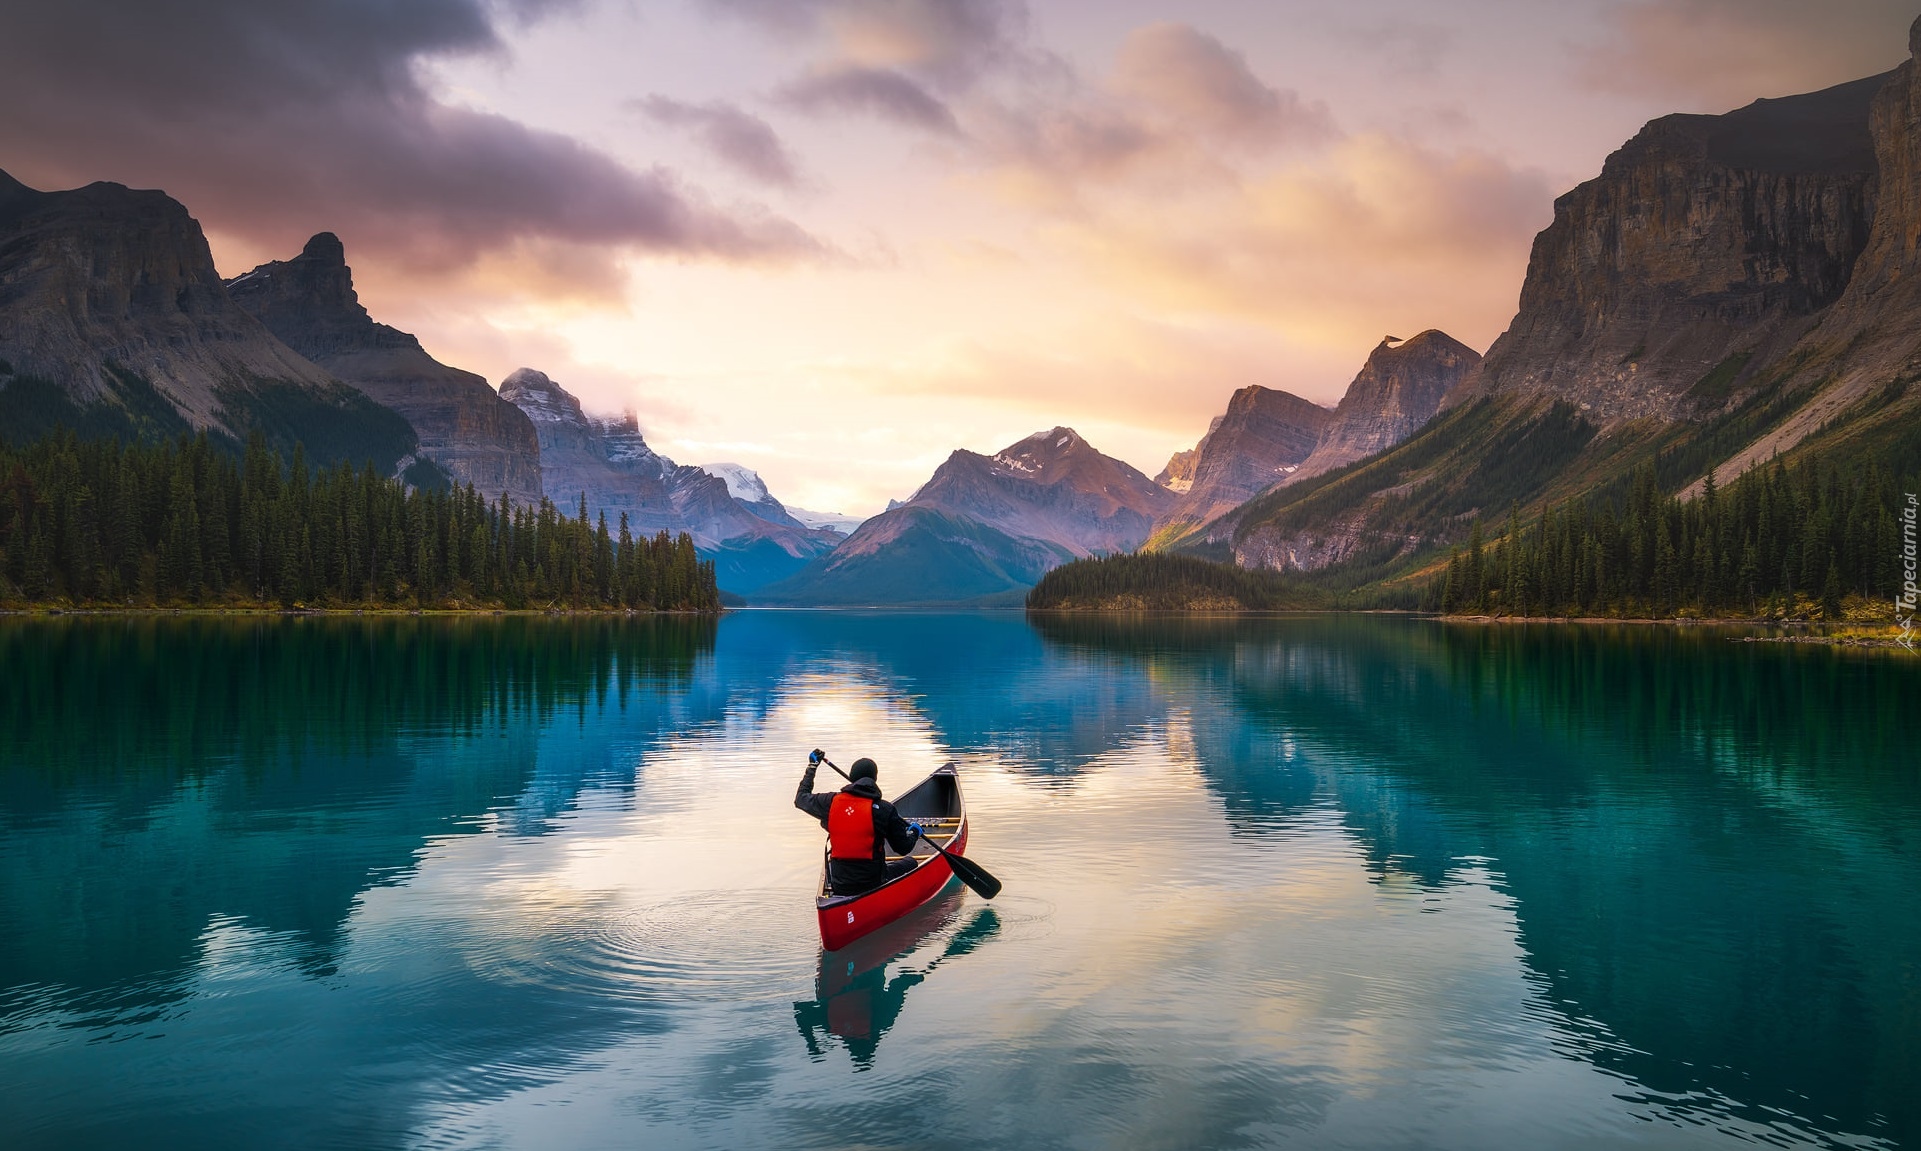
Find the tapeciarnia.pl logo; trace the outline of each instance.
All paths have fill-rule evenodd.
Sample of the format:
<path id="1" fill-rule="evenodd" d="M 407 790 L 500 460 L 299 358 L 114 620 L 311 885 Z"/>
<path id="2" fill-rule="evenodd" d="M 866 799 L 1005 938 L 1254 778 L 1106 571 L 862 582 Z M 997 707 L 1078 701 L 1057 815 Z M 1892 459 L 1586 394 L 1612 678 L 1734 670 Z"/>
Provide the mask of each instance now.
<path id="1" fill-rule="evenodd" d="M 1911 651 L 1915 650 L 1915 634 L 1914 617 L 1921 588 L 1917 586 L 1917 515 L 1921 508 L 1916 493 L 1907 493 L 1905 505 L 1901 513 L 1903 543 L 1901 554 L 1903 582 L 1895 601 L 1896 621 L 1901 630 L 1897 642 Z"/>

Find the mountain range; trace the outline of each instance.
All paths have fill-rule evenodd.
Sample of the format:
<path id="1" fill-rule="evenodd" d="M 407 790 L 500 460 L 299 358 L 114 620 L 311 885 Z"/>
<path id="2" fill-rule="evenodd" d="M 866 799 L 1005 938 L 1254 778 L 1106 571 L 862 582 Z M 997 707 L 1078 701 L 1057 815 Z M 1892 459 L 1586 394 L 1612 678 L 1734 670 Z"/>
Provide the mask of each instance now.
<path id="1" fill-rule="evenodd" d="M 703 557 L 715 561 L 720 587 L 737 594 L 753 592 L 769 581 L 793 573 L 840 542 L 840 534 L 810 527 L 791 516 L 756 477 L 751 499 L 737 498 L 732 489 L 742 481 L 669 460 L 649 448 L 632 413 L 615 419 L 587 416 L 577 398 L 542 372 L 524 367 L 503 380 L 500 395 L 529 419 L 539 442 L 542 485 L 550 497 L 571 507 L 583 506 L 590 517 L 604 516 L 616 527 L 623 516 L 635 536 L 688 530 Z"/>
<path id="2" fill-rule="evenodd" d="M 1921 90 L 1912 59 L 1892 72 L 1805 95 L 1759 101 L 1723 116 L 1675 115 L 1654 120 L 1603 164 L 1601 174 L 1557 199 L 1554 220 L 1535 240 L 1517 316 L 1481 362 L 1446 393 L 1437 416 L 1395 447 L 1265 493 L 1170 543 L 1196 553 L 1277 570 L 1337 569 L 1348 584 L 1388 581 L 1425 570 L 1436 550 L 1462 542 L 1473 524 L 1574 496 L 1620 494 L 1636 469 L 1650 469 L 1661 490 L 1689 493 L 1768 459 L 1821 455 L 1911 468 L 1921 449 L 1921 401 L 1913 386 L 1921 366 Z M 1909 48 L 1921 47 L 1920 21 Z"/>
<path id="3" fill-rule="evenodd" d="M 1831 453 L 1877 462 L 1921 454 L 1921 90 L 1913 59 L 1891 72 L 1804 95 L 1758 101 L 1726 114 L 1656 118 L 1606 160 L 1597 176 L 1557 199 L 1553 222 L 1536 237 L 1514 321 L 1483 357 L 1439 330 L 1380 342 L 1332 410 L 1281 389 L 1254 384 L 1234 391 L 1204 437 L 1151 479 L 1058 426 L 986 455 L 957 449 L 910 498 L 865 522 L 789 509 L 742 465 L 681 466 L 650 448 L 634 416 L 591 416 L 562 385 L 533 368 L 512 373 L 499 387 L 434 359 L 413 336 L 377 322 L 359 303 L 341 241 L 322 231 L 298 255 L 222 281 L 197 222 L 165 194 L 105 184 L 41 193 L 0 174 L 0 435 L 23 440 L 63 422 L 89 435 L 166 436 L 197 429 L 231 445 L 257 433 L 318 463 L 367 461 L 414 484 L 471 483 L 491 499 L 550 500 L 644 533 L 689 531 L 727 590 L 782 604 L 1010 602 L 1049 569 L 1072 559 L 1142 549 L 1178 551 L 1279 571 L 1325 572 L 1349 587 L 1393 588 L 1428 570 L 1476 526 L 1572 496 L 1619 496 L 1638 472 L 1681 494 L 1773 457 Z"/>
<path id="4" fill-rule="evenodd" d="M 368 463 L 418 486 L 472 485 L 486 497 L 532 506 L 548 495 L 565 504 L 587 493 L 591 514 L 628 515 L 634 534 L 689 532 L 728 590 L 747 591 L 792 572 L 839 542 L 843 534 L 789 515 L 750 471 L 714 472 L 677 465 L 649 450 L 634 418 L 589 418 L 574 398 L 538 371 L 515 373 L 498 393 L 480 376 L 439 362 L 410 334 L 374 320 L 359 302 L 342 242 L 333 233 L 316 233 L 298 255 L 222 280 L 200 226 L 182 205 L 162 193 L 102 182 L 71 191 L 41 193 L 0 172 L 0 436 L 21 443 L 62 424 L 88 435 L 159 438 L 199 430 L 232 447 L 259 432 L 277 449 L 301 448 L 313 465 Z"/>
<path id="5" fill-rule="evenodd" d="M 416 463 L 419 438 L 405 418 L 296 353 L 232 298 L 221 280 L 198 222 L 166 194 L 102 182 L 70 191 L 36 192 L 0 171 L 0 380 L 0 434 L 23 441 L 61 423 L 88 434 L 166 436 L 192 429 L 234 444 L 259 431 L 277 448 L 300 444 L 314 463 L 372 460 L 384 473 L 406 470 Z M 419 468 L 409 478 L 430 483 L 437 469 Z"/>
<path id="6" fill-rule="evenodd" d="M 492 498 L 504 492 L 517 503 L 537 503 L 542 493 L 540 456 L 532 422 L 477 375 L 443 365 L 429 355 L 414 336 L 374 321 L 358 301 L 341 241 L 331 233 L 319 233 L 292 260 L 267 263 L 225 283 L 230 297 L 291 349 L 322 370 L 403 416 L 416 432 L 421 454 L 437 462 L 456 483 L 470 483 Z"/>
<path id="7" fill-rule="evenodd" d="M 1178 503 L 1157 524 L 1151 546 L 1158 550 L 1178 548 L 1198 531 L 1268 489 L 1303 480 L 1398 444 L 1433 417 L 1445 397 L 1482 363 L 1478 353 L 1436 329 L 1405 340 L 1387 337 L 1375 348 L 1332 412 L 1289 392 L 1256 386 L 1239 389 L 1195 449 L 1175 454 L 1162 474 L 1161 483 L 1182 495 Z"/>
<path id="8" fill-rule="evenodd" d="M 990 456 L 957 449 L 910 499 L 863 523 L 842 545 L 789 578 L 762 589 L 757 599 L 769 603 L 835 604 L 944 603 L 1017 598 L 1045 572 L 1071 559 L 1134 549 L 1146 540 L 1156 519 L 1172 505 L 1175 496 L 1127 464 L 1103 454 L 1068 427 L 1056 427 L 1021 440 Z"/>
<path id="9" fill-rule="evenodd" d="M 789 510 L 750 469 L 731 463 L 680 465 L 649 447 L 634 416 L 595 416 L 549 375 L 524 367 L 493 388 L 482 377 L 438 361 L 410 334 L 379 322 L 360 304 L 342 241 L 332 233 L 316 233 L 298 254 L 222 280 L 195 220 L 166 195 L 101 183 L 71 192 L 40 193 L 6 179 L 0 190 L 0 403 L 6 435 L 24 439 L 62 422 L 92 434 L 164 436 L 197 428 L 233 444 L 259 430 L 278 446 L 301 445 L 315 464 L 364 460 L 417 484 L 471 484 L 488 498 L 530 505 L 545 498 L 636 534 L 688 532 L 726 590 L 781 604 L 1010 601 L 1052 567 L 1077 558 L 1133 550 L 1155 533 L 1209 521 L 1306 464 L 1344 421 L 1392 422 L 1390 411 L 1328 411 L 1286 392 L 1257 386 L 1238 391 L 1209 437 L 1192 453 L 1189 482 L 1158 484 L 1063 427 L 1037 433 L 989 456 L 958 449 L 910 499 L 869 520 Z M 61 258 L 76 247 L 90 254 L 83 264 Z"/>

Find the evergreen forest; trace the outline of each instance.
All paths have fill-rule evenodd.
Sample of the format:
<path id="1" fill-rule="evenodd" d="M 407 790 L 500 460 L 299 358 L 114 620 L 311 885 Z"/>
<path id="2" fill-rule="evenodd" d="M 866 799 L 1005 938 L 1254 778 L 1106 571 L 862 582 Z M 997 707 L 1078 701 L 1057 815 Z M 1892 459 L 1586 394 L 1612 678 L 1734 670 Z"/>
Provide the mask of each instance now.
<path id="1" fill-rule="evenodd" d="M 1298 579 L 1267 571 L 1257 571 L 1186 555 L 1148 552 L 1097 557 L 1062 565 L 1045 574 L 1027 596 L 1026 605 L 1030 610 L 1185 610 L 1193 611 L 1284 610 L 1324 606 L 1324 597 Z"/>
<path id="2" fill-rule="evenodd" d="M 522 609 L 719 611 L 714 565 L 699 559 L 689 535 L 634 538 L 624 515 L 612 531 L 603 515 L 590 524 L 584 494 L 573 517 L 544 500 L 536 508 L 486 500 L 472 488 L 429 490 L 343 463 L 314 471 L 298 445 L 287 460 L 256 434 L 238 456 L 201 436 L 149 443 L 82 438 L 60 429 L 18 449 L 0 445 L 0 606 Z"/>
<path id="3" fill-rule="evenodd" d="M 1535 617 L 1696 618 L 1887 620 L 1902 579 L 1904 513 L 1916 481 L 1877 463 L 1837 463 L 1831 457 L 1756 466 L 1723 489 L 1710 473 L 1694 499 L 1663 493 L 1655 464 L 1645 464 L 1608 489 L 1545 506 L 1529 520 L 1511 503 L 1503 528 L 1473 519 L 1467 541 L 1416 575 L 1366 582 L 1381 566 L 1376 561 L 1313 573 L 1253 571 L 1188 555 L 1153 552 L 1076 561 L 1048 572 L 1030 594 L 1026 606 L 1038 610 L 1266 610 L 1400 608 L 1442 613 Z"/>
<path id="4" fill-rule="evenodd" d="M 1849 467 L 1818 459 L 1790 465 L 1777 461 L 1750 469 L 1722 490 L 1710 473 L 1697 497 L 1686 501 L 1660 491 L 1652 465 L 1635 470 L 1624 501 L 1579 497 L 1543 508 L 1530 525 L 1511 507 L 1501 539 L 1490 546 L 1478 521 L 1465 547 L 1456 548 L 1424 594 L 1423 607 L 1445 613 L 1555 616 L 1804 618 L 1843 619 L 1851 612 L 1886 617 L 1901 579 L 1902 513 L 1909 496 L 1888 469 L 1877 464 Z"/>

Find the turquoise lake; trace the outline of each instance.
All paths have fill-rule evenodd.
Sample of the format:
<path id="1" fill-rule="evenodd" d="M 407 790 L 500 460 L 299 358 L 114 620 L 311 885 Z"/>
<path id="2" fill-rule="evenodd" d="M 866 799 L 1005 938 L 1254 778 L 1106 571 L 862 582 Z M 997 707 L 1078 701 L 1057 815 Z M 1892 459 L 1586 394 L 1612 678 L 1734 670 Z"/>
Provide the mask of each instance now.
<path id="1" fill-rule="evenodd" d="M 1241 1148 L 1921 1147 L 1921 663 L 1895 653 L 1749 642 L 1710 628 L 1467 625 L 1375 616 L 1167 620 L 743 611 L 715 620 L 74 618 L 0 621 L 0 1128 L 6 1148 Z M 823 836 L 791 803 L 808 749 L 876 758 L 889 795 L 955 762 L 974 824 L 969 853 L 1006 883 L 991 904 L 957 886 L 870 946 L 822 954 L 811 907 Z"/>

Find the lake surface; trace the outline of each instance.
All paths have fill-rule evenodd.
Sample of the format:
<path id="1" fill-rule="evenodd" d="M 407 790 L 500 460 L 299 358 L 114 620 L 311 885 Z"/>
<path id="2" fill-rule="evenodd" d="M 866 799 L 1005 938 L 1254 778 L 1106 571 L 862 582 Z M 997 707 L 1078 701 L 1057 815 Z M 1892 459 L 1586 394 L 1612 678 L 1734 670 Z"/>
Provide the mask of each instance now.
<path id="1" fill-rule="evenodd" d="M 718 621 L 551 619 L 74 619 L 0 622 L 0 1121 L 6 1147 L 888 1147 L 953 1148 L 1921 1146 L 1921 663 L 1884 653 L 1731 642 L 1728 632 L 1661 628 L 1483 627 L 1384 617 L 1030 623 L 1019 616 L 739 612 Z M 970 853 L 1006 882 L 991 904 L 958 887 L 871 945 L 823 956 L 812 916 L 822 834 L 789 804 L 813 746 L 842 762 L 872 755 L 890 795 L 945 761 L 958 764 L 974 824 Z"/>

